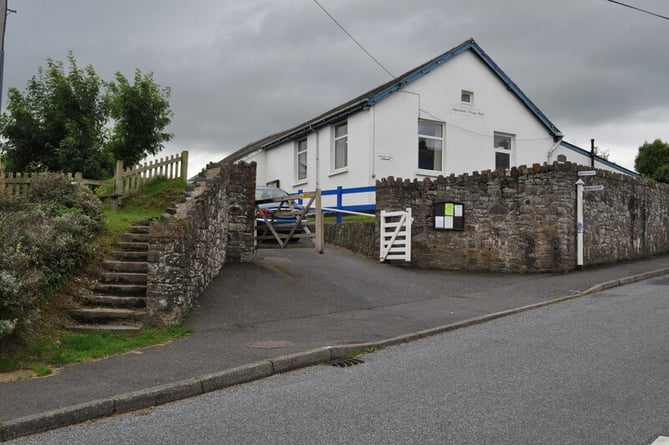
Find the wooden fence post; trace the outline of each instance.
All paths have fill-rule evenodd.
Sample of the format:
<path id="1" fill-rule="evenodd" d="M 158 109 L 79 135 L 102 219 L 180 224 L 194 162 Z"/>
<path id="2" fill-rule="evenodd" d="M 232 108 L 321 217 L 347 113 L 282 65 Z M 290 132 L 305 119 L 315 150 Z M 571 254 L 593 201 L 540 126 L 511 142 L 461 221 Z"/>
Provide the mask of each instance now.
<path id="1" fill-rule="evenodd" d="M 324 251 L 324 221 L 322 209 L 322 205 L 321 190 L 316 188 L 315 195 L 316 195 L 315 200 L 316 211 L 315 216 L 315 245 L 317 252 L 322 254 Z"/>
<path id="2" fill-rule="evenodd" d="M 182 151 L 181 156 L 181 178 L 184 182 L 188 180 L 188 151 Z"/>
<path id="3" fill-rule="evenodd" d="M 123 191 L 123 181 L 122 177 L 123 169 L 123 160 L 117 160 L 116 165 L 114 177 L 114 186 L 113 195 L 122 195 Z"/>

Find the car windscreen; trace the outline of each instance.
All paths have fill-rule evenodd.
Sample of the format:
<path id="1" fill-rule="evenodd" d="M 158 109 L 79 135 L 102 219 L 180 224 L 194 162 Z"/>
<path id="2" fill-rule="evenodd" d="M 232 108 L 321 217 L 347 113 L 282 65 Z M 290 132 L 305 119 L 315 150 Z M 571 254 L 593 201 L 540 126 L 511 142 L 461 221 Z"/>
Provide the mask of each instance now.
<path id="1" fill-rule="evenodd" d="M 258 200 L 274 198 L 286 196 L 288 194 L 284 190 L 276 188 L 269 188 L 265 189 L 256 189 L 255 199 Z"/>

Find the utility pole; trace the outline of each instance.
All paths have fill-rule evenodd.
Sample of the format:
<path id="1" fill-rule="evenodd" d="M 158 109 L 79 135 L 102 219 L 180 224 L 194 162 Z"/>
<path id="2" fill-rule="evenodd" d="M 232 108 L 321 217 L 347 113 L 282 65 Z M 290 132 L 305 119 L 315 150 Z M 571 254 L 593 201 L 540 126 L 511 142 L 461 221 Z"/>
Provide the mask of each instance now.
<path id="1" fill-rule="evenodd" d="M 8 0 L 0 0 L 0 113 L 2 109 L 2 98 L 4 90 L 3 88 L 4 66 L 4 57 L 5 53 L 4 49 L 5 33 L 6 28 L 7 16 L 10 13 L 16 13 L 16 11 L 8 8 Z"/>

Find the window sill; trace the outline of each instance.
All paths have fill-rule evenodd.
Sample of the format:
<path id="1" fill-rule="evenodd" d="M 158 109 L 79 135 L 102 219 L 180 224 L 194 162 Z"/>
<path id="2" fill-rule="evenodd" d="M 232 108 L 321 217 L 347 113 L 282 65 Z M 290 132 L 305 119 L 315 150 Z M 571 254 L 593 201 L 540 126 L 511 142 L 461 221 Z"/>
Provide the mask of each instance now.
<path id="1" fill-rule="evenodd" d="M 415 175 L 418 176 L 434 177 L 435 178 L 444 174 L 443 173 L 442 171 L 437 171 L 420 169 L 415 171 Z"/>
<path id="2" fill-rule="evenodd" d="M 292 186 L 295 187 L 307 184 L 308 182 L 307 178 L 302 180 L 299 180 L 293 183 Z"/>
<path id="3" fill-rule="evenodd" d="M 348 172 L 348 167 L 345 167 L 345 168 L 337 170 L 330 172 L 328 176 L 330 177 L 346 173 Z"/>

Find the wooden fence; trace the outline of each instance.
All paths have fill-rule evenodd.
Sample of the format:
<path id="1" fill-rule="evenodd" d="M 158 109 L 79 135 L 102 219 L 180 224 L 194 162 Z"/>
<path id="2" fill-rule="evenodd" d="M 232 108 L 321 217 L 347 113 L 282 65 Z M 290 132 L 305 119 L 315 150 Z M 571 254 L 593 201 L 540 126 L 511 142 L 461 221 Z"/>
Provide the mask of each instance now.
<path id="1" fill-rule="evenodd" d="M 117 161 L 114 178 L 106 181 L 93 180 L 84 178 L 81 173 L 62 173 L 77 183 L 86 186 L 107 186 L 113 189 L 110 195 L 114 201 L 131 193 L 139 188 L 143 182 L 158 177 L 165 177 L 169 179 L 180 178 L 187 181 L 188 161 L 188 151 L 184 151 L 180 154 L 154 160 L 132 168 L 124 168 L 123 161 Z M 4 171 L 4 165 L 0 162 L 0 193 L 6 190 L 13 194 L 22 194 L 27 192 L 32 182 L 32 177 L 40 173 L 8 173 Z"/>
<path id="2" fill-rule="evenodd" d="M 120 196 L 126 195 L 138 189 L 144 181 L 157 177 L 165 177 L 169 179 L 180 178 L 187 182 L 188 160 L 188 151 L 184 151 L 179 155 L 173 155 L 169 157 L 151 161 L 138 166 L 128 168 L 124 168 L 123 161 L 119 160 L 116 162 L 116 166 L 114 178 L 114 190 L 113 195 Z"/>

